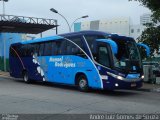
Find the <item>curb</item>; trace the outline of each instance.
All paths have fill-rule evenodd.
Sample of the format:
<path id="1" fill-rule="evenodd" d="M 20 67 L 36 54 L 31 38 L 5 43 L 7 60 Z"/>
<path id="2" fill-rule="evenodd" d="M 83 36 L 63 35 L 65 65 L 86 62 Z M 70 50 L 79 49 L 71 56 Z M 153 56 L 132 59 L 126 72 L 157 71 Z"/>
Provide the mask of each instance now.
<path id="1" fill-rule="evenodd" d="M 134 90 L 136 91 L 140 91 L 147 92 L 151 92 L 152 90 L 153 89 L 145 88 L 141 88 L 139 89 Z"/>
<path id="2" fill-rule="evenodd" d="M 153 92 L 160 93 L 160 88 L 140 88 L 142 89 L 137 89 L 134 91 L 138 91 L 149 92 Z"/>
<path id="3" fill-rule="evenodd" d="M 152 91 L 150 92 L 155 92 L 160 93 L 160 88 L 155 88 L 150 90 Z"/>
<path id="4" fill-rule="evenodd" d="M 5 78 L 13 78 L 8 74 L 10 73 L 7 73 L 3 72 L 5 73 L 0 72 L 0 77 Z"/>
<path id="5" fill-rule="evenodd" d="M 145 84 L 147 85 L 144 84 L 142 88 L 138 89 L 135 89 L 135 91 L 139 91 L 148 92 L 155 92 L 160 93 L 160 85 L 155 85 L 155 86 L 151 84 Z M 12 78 L 8 72 L 0 72 L 0 76 L 1 78 L 5 78 L 8 79 L 6 78 L 10 79 L 14 79 L 13 76 Z M 146 87 L 145 88 L 145 86 L 146 86 Z"/>

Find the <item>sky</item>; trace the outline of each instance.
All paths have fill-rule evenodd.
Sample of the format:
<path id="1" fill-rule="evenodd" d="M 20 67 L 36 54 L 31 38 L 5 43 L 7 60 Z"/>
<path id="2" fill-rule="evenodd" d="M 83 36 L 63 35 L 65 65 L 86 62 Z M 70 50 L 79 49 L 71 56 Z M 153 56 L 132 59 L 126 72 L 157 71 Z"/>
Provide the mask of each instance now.
<path id="1" fill-rule="evenodd" d="M 140 15 L 144 14 L 145 13 L 150 13 L 149 9 L 141 5 L 139 2 L 135 1 L 130 2 L 127 0 L 9 0 L 9 2 L 5 3 L 5 14 L 12 15 L 24 16 L 37 17 L 44 18 L 57 19 L 60 26 L 58 29 L 59 34 L 60 33 L 64 33 L 68 32 L 68 27 L 64 19 L 60 16 L 50 11 L 50 8 L 55 8 L 58 12 L 64 16 L 65 16 L 69 23 L 70 25 L 77 18 L 78 18 L 84 15 L 88 15 L 89 17 L 84 19 L 80 19 L 78 22 L 89 21 L 103 19 L 117 18 L 124 17 L 130 17 L 134 25 L 135 24 L 139 24 L 140 22 Z M 44 33 L 43 32 L 43 36 L 47 36 L 54 35 L 55 31 L 51 30 Z M 0 8 L 0 13 L 2 13 L 2 1 L 0 1 L 1 9 Z"/>

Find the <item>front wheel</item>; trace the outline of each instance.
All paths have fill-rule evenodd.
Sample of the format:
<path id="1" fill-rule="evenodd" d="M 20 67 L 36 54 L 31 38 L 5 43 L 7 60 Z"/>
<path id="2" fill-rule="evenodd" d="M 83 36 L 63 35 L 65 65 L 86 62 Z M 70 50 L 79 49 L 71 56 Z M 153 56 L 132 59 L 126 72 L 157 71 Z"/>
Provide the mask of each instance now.
<path id="1" fill-rule="evenodd" d="M 77 80 L 78 80 L 78 87 L 80 91 L 87 92 L 89 89 L 88 85 L 88 81 L 85 75 L 80 75 Z"/>
<path id="2" fill-rule="evenodd" d="M 28 74 L 29 73 L 25 72 L 23 74 L 23 79 L 25 83 L 30 83 L 29 76 L 28 78 Z"/>

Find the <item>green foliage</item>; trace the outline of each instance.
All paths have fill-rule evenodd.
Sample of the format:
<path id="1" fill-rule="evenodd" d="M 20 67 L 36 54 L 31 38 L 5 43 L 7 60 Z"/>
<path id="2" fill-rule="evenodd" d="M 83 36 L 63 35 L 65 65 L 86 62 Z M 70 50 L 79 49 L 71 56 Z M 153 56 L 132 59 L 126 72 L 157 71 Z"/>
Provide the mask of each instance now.
<path id="1" fill-rule="evenodd" d="M 131 1 L 138 1 L 144 6 L 148 8 L 152 11 L 153 15 L 152 15 L 154 22 L 158 22 L 159 21 L 160 23 L 160 0 L 128 0 Z"/>
<path id="2" fill-rule="evenodd" d="M 151 51 L 151 53 L 152 57 L 154 52 L 157 53 L 158 53 L 160 44 L 160 27 L 157 27 L 151 26 L 149 27 L 145 30 L 143 31 L 142 35 L 138 38 L 138 42 L 141 42 L 149 46 Z"/>
<path id="3" fill-rule="evenodd" d="M 160 0 L 128 0 L 131 1 L 138 1 L 144 6 L 148 8 L 152 11 L 153 15 L 152 13 L 152 18 L 154 23 L 152 24 L 147 24 L 146 26 L 147 28 L 143 31 L 141 36 L 138 38 L 138 42 L 141 42 L 146 44 L 150 47 L 151 51 L 151 55 L 154 56 L 153 53 L 158 53 L 160 46 L 160 23 L 158 26 L 156 23 L 160 22 Z"/>
<path id="4" fill-rule="evenodd" d="M 145 6 L 149 8 L 153 13 L 152 17 L 153 17 L 154 22 L 160 22 L 160 0 L 137 0 L 140 2 Z"/>
<path id="5" fill-rule="evenodd" d="M 0 71 L 4 71 L 4 57 L 0 57 Z M 6 59 L 6 70 L 9 71 L 9 59 Z"/>

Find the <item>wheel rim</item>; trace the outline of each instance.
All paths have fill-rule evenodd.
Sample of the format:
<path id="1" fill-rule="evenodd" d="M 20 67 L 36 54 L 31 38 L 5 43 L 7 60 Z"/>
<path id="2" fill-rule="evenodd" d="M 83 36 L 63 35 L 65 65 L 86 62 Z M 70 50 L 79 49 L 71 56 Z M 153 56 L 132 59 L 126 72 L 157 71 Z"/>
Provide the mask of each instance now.
<path id="1" fill-rule="evenodd" d="M 81 79 L 79 82 L 80 89 L 81 87 L 82 89 L 86 87 L 87 85 L 87 83 L 85 79 Z"/>
<path id="2" fill-rule="evenodd" d="M 25 73 L 24 77 L 24 81 L 27 82 L 28 81 L 28 77 Z"/>

